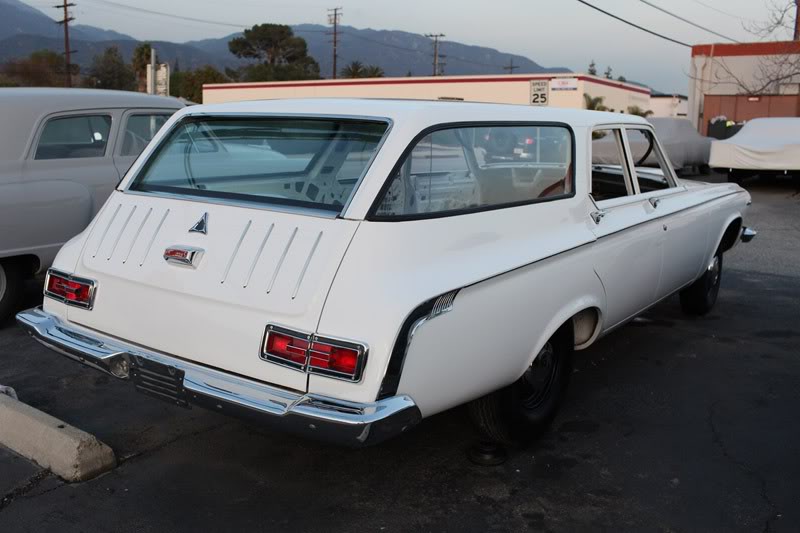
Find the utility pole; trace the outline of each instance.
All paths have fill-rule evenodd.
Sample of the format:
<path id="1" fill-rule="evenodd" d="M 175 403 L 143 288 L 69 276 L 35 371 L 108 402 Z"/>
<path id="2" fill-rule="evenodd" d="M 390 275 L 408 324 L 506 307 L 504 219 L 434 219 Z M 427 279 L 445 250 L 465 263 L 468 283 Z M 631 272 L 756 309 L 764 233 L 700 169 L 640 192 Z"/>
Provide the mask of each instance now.
<path id="1" fill-rule="evenodd" d="M 342 15 L 342 7 L 335 7 L 337 8 L 328 9 L 328 19 L 333 28 L 332 32 L 329 32 L 328 35 L 332 35 L 333 52 L 332 71 L 332 79 L 337 79 L 337 58 L 338 32 L 339 19 Z"/>
<path id="2" fill-rule="evenodd" d="M 69 30 L 69 23 L 75 19 L 69 15 L 68 8 L 76 6 L 75 2 L 69 4 L 67 0 L 63 0 L 63 4 L 54 6 L 53 7 L 57 9 L 63 9 L 64 20 L 56 21 L 57 24 L 63 24 L 64 28 L 64 45 L 65 67 L 65 87 L 72 87 L 71 70 L 71 53 L 74 52 L 70 49 Z"/>
<path id="3" fill-rule="evenodd" d="M 433 57 L 433 76 L 440 76 L 442 73 L 440 62 L 440 57 L 445 57 L 440 55 L 439 51 L 440 43 L 440 39 L 446 36 L 443 34 L 426 34 L 425 36 L 429 38 L 433 39 L 434 48 Z"/>
<path id="4" fill-rule="evenodd" d="M 510 72 L 508 73 L 512 75 L 514 70 L 520 68 L 519 66 L 514 65 L 513 60 L 513 58 L 510 58 L 508 67 L 504 65 L 503 70 Z"/>
<path id="5" fill-rule="evenodd" d="M 796 41 L 800 41 L 800 0 L 795 0 L 796 8 L 795 24 L 794 33 L 793 39 Z"/>

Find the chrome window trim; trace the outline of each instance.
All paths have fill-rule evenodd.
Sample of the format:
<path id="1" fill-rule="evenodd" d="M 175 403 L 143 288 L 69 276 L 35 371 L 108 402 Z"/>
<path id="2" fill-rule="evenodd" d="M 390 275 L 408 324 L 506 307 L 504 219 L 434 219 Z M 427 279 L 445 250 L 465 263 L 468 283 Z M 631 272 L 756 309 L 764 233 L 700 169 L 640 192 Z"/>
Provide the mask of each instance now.
<path id="1" fill-rule="evenodd" d="M 118 190 L 125 193 L 149 196 L 167 197 L 223 205 L 230 205 L 293 213 L 305 214 L 322 218 L 346 218 L 346 214 L 357 191 L 370 171 L 374 162 L 391 133 L 394 126 L 394 119 L 382 116 L 337 114 L 256 112 L 240 113 L 226 113 L 188 112 L 175 121 L 171 127 L 160 136 L 158 145 L 148 152 L 145 160 L 138 166 L 135 174 L 128 179 L 124 188 Z M 203 118 L 201 117 L 230 118 L 304 119 L 361 121 L 365 122 L 382 122 L 386 124 L 386 128 L 372 155 L 365 165 L 364 169 L 351 190 L 348 198 L 339 211 L 321 208 L 317 209 L 306 207 L 255 201 L 251 202 L 241 200 L 219 199 L 174 193 L 134 191 L 130 188 L 138 179 L 150 160 L 155 156 L 158 148 L 183 122 L 187 118 Z"/>
<path id="2" fill-rule="evenodd" d="M 49 268 L 46 274 L 43 294 L 48 297 L 65 304 L 66 305 L 91 311 L 93 308 L 97 285 L 97 281 L 70 274 L 53 268 Z M 51 274 L 61 277 L 70 281 L 74 281 L 83 284 L 89 285 L 89 304 L 69 300 L 48 290 L 49 281 Z"/>

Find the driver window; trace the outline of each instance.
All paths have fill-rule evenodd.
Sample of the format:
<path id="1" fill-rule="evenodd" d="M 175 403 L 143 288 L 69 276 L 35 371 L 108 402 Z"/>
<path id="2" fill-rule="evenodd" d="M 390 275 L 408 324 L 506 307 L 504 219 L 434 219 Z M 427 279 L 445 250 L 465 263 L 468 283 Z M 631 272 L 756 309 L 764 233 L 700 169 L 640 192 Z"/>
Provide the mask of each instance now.
<path id="1" fill-rule="evenodd" d="M 629 191 L 625 174 L 625 159 L 620 129 L 601 129 L 592 132 L 592 156 L 591 195 L 596 202 L 627 196 Z"/>
<path id="2" fill-rule="evenodd" d="M 665 159 L 657 146 L 653 133 L 648 130 L 626 128 L 627 138 L 635 168 L 635 173 L 640 192 L 644 193 L 666 189 L 672 186 L 669 179 L 670 173 Z"/>

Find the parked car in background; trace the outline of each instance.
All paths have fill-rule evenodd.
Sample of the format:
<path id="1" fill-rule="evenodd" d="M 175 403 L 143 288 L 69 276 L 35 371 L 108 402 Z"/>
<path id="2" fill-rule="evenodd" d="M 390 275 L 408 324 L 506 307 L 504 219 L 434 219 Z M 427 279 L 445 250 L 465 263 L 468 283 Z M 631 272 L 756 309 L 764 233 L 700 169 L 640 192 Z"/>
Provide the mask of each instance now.
<path id="1" fill-rule="evenodd" d="M 726 140 L 716 140 L 712 143 L 710 166 L 728 173 L 729 181 L 738 182 L 744 178 L 757 175 L 779 175 L 800 176 L 800 118 L 788 117 L 758 118 L 746 123 L 738 133 Z"/>
<path id="2" fill-rule="evenodd" d="M 491 104 L 331 99 L 230 103 L 186 108 L 171 118 L 119 185 L 89 228 L 62 248 L 47 276 L 44 306 L 17 314 L 18 322 L 45 346 L 131 383 L 141 392 L 184 406 L 197 404 L 221 413 L 246 416 L 315 437 L 354 446 L 372 444 L 409 430 L 421 419 L 469 401 L 473 420 L 488 438 L 503 440 L 533 436 L 551 421 L 570 377 L 570 356 L 677 291 L 686 313 L 706 314 L 717 300 L 725 251 L 754 235 L 742 223 L 751 196 L 737 185 L 683 182 L 671 170 L 649 123 L 638 117 L 574 110 Z M 547 151 L 498 152 L 486 147 L 490 138 L 547 139 Z M 645 138 L 659 168 L 640 169 L 624 146 L 631 135 Z M 594 139 L 609 139 L 616 152 L 615 165 L 594 164 Z"/>
<path id="3" fill-rule="evenodd" d="M 657 136 L 668 156 L 670 161 L 675 169 L 692 171 L 696 169 L 701 173 L 709 173 L 709 161 L 712 139 L 700 134 L 688 119 L 668 117 L 650 117 L 646 120 L 653 125 Z"/>
<path id="4" fill-rule="evenodd" d="M 184 105 L 176 99 L 129 92 L 80 89 L 36 88 L 1 88 L 0 93 L 0 243 L 0 321 L 12 313 L 23 279 L 49 267 L 57 251 L 67 240 L 81 232 L 92 219 L 135 159 L 169 117 Z"/>

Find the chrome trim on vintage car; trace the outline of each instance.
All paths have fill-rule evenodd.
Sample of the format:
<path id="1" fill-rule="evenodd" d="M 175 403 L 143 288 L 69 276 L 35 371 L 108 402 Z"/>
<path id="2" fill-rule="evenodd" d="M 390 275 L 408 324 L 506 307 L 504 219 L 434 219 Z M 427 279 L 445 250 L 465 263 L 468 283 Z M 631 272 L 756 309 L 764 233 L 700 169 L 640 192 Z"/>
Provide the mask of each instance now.
<path id="1" fill-rule="evenodd" d="M 166 262 L 180 266 L 190 267 L 191 268 L 196 269 L 199 262 L 204 254 L 204 250 L 196 247 L 181 245 L 173 245 L 166 248 L 164 252 L 163 257 Z"/>
<path id="2" fill-rule="evenodd" d="M 749 227 L 744 226 L 741 232 L 740 238 L 743 243 L 748 243 L 752 241 L 757 235 L 757 231 Z"/>
<path id="3" fill-rule="evenodd" d="M 97 281 L 77 276 L 53 268 L 49 268 L 46 274 L 43 294 L 48 297 L 63 303 L 69 306 L 77 307 L 83 309 L 92 310 L 96 293 Z M 82 284 L 89 285 L 89 304 L 69 300 L 48 290 L 49 284 L 49 280 L 51 273 L 68 280 L 77 282 Z"/>
<path id="4" fill-rule="evenodd" d="M 208 212 L 205 212 L 201 218 L 189 229 L 189 233 L 198 233 L 206 235 L 208 230 Z"/>
<path id="5" fill-rule="evenodd" d="M 280 428 L 307 436 L 343 445 L 358 447 L 377 443 L 408 430 L 421 420 L 421 413 L 412 399 L 406 395 L 393 396 L 376 402 L 356 403 L 313 394 L 287 390 L 137 346 L 67 322 L 38 307 L 17 314 L 17 322 L 39 342 L 61 354 L 121 379 L 132 379 L 130 369 L 135 368 L 144 360 L 184 374 L 180 392 L 188 403 L 199 405 L 224 414 L 230 414 L 268 423 L 276 423 Z"/>

